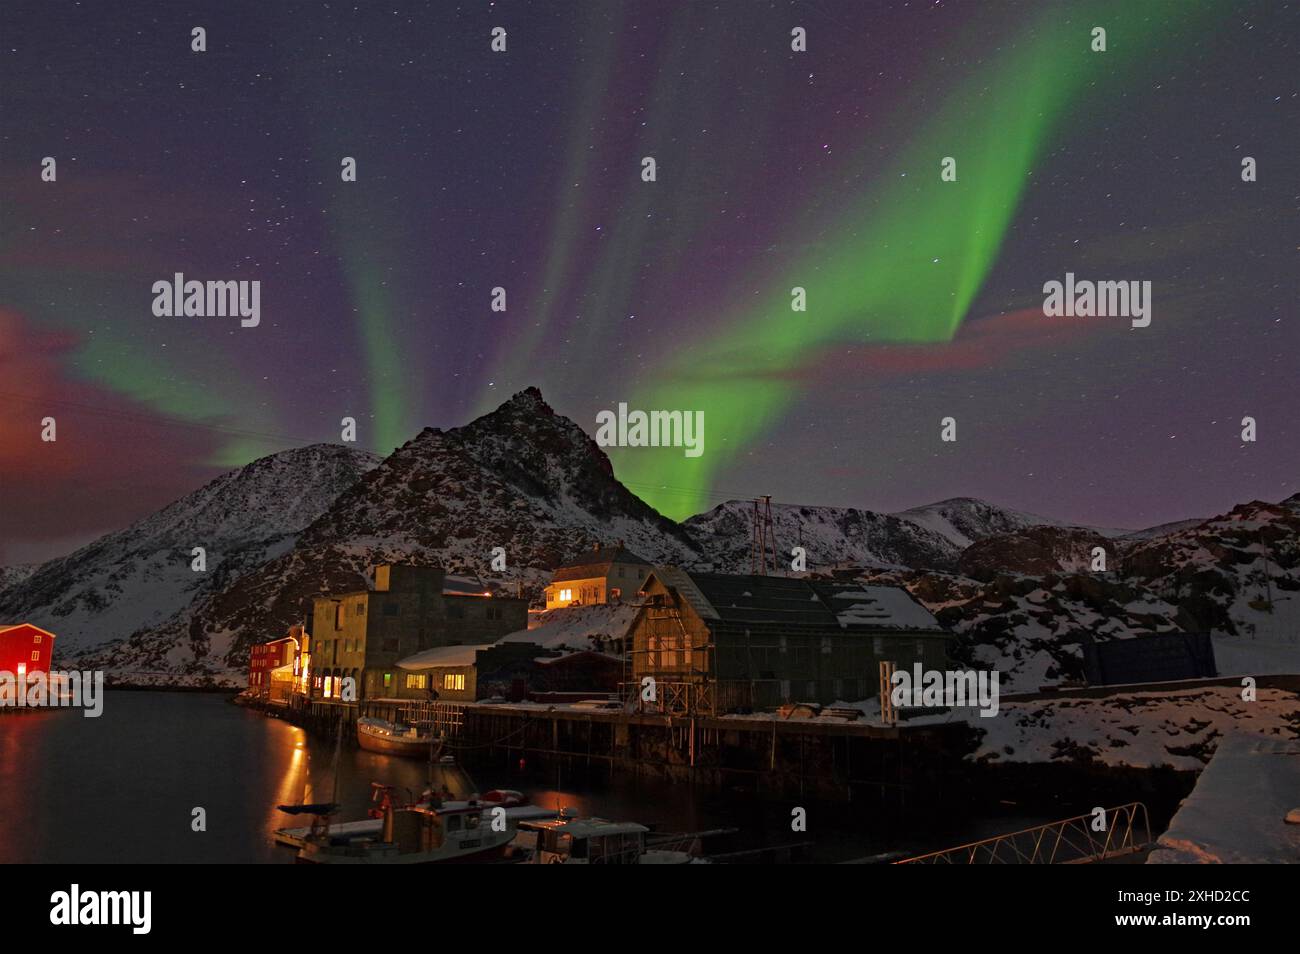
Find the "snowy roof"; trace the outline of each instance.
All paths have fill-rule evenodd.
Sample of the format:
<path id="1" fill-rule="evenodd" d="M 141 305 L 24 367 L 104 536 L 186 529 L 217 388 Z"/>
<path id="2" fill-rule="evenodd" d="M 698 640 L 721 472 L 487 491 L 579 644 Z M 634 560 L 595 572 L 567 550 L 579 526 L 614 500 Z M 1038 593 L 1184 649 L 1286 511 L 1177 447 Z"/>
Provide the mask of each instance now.
<path id="1" fill-rule="evenodd" d="M 471 595 L 480 596 L 487 592 L 489 588 L 482 581 L 471 578 L 449 575 L 444 578 L 442 591 L 444 595 Z"/>
<path id="2" fill-rule="evenodd" d="M 794 577 L 692 573 L 676 568 L 659 568 L 655 577 L 671 588 L 704 619 L 745 626 L 768 625 L 823 629 L 908 630 L 943 631 L 936 619 L 903 588 L 881 585 L 839 584 Z"/>
<path id="3" fill-rule="evenodd" d="M 648 561 L 619 545 L 610 547 L 600 547 L 587 551 L 568 561 L 556 569 L 552 582 L 589 578 L 606 575 L 610 566 L 616 563 L 636 565 L 650 567 Z"/>
<path id="4" fill-rule="evenodd" d="M 842 626 L 868 625 L 894 629 L 940 629 L 936 618 L 903 588 L 877 585 L 864 586 L 858 585 L 845 589 L 835 589 L 828 603 Z"/>
<path id="5" fill-rule="evenodd" d="M 398 667 L 407 670 L 422 670 L 442 667 L 475 665 L 478 651 L 490 649 L 490 643 L 437 647 L 414 654 L 397 662 Z"/>
<path id="6" fill-rule="evenodd" d="M 530 643 L 546 648 L 570 647 L 576 649 L 590 648 L 593 636 L 616 639 L 625 637 L 637 614 L 637 607 L 629 603 L 617 603 L 565 607 L 551 610 L 539 615 L 537 626 L 505 635 L 497 641 L 498 645 L 510 643 Z"/>

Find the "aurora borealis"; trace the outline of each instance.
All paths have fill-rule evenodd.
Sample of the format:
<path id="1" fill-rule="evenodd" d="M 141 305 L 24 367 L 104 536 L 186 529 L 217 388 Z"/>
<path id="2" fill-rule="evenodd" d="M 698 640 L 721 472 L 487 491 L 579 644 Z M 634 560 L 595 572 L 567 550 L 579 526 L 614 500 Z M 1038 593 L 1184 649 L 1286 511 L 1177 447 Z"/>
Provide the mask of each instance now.
<path id="1" fill-rule="evenodd" d="M 454 427 L 530 385 L 593 434 L 597 412 L 619 405 L 704 411 L 708 452 L 612 447 L 616 475 L 661 511 L 680 518 L 738 495 L 889 510 L 962 494 L 1098 526 L 1143 526 L 1297 492 L 1300 439 L 1293 394 L 1296 372 L 1300 10 L 1288 3 L 720 2 L 387 4 L 382 7 L 238 3 L 105 11 L 62 2 L 5 4 L 1 34 L 0 199 L 0 563 L 48 557 L 151 511 L 226 468 L 291 445 L 336 440 L 342 416 L 358 419 L 362 446 L 385 454 L 425 426 Z M 1153 324 L 1044 318 L 1041 286 L 1070 272 L 1154 283 Z M 153 317 L 150 285 L 173 275 L 262 281 L 262 325 Z M 59 447 L 41 447 L 30 417 L 60 416 Z M 1257 445 L 1236 439 L 1244 413 L 1261 420 Z M 957 418 L 958 442 L 939 443 L 939 420 Z M 40 182 L 41 157 L 58 158 L 58 182 Z M 194 24 L 208 29 L 208 52 L 189 50 Z M 1241 157 L 1258 159 L 1259 181 L 1241 182 Z M 507 28 L 508 52 L 490 52 L 489 31 Z M 789 50 L 794 25 L 808 29 L 808 52 Z M 1090 51 L 1089 30 L 1107 28 L 1107 52 Z M 342 157 L 357 158 L 357 182 L 340 182 Z M 807 312 L 790 311 L 793 286 L 807 289 Z M 657 181 L 640 181 L 643 156 L 657 160 Z M 495 286 L 508 290 L 506 312 L 488 308 Z M 939 179 L 944 156 L 957 159 L 956 182 Z"/>

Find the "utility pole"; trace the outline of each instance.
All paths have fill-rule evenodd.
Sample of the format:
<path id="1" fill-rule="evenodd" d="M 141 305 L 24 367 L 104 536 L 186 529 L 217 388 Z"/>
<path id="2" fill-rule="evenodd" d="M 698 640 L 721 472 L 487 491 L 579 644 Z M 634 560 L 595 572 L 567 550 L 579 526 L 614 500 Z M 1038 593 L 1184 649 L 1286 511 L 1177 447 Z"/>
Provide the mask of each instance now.
<path id="1" fill-rule="evenodd" d="M 751 575 L 769 575 L 769 541 L 771 561 L 770 566 L 771 572 L 775 573 L 778 562 L 770 495 L 766 495 L 760 498 L 756 497 L 753 501 L 751 551 Z"/>

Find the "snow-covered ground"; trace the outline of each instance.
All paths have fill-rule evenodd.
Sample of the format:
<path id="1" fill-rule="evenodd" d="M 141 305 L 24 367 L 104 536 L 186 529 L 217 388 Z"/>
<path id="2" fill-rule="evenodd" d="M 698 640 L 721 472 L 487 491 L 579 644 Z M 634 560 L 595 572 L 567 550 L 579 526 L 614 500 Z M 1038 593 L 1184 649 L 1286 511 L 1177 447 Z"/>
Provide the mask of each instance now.
<path id="1" fill-rule="evenodd" d="M 1300 825 L 1285 823 L 1287 812 L 1300 808 L 1300 742 L 1265 739 L 1249 735 L 1233 735 L 1224 739 L 1149 857 L 1148 864 L 1225 863 L 1300 863 Z"/>
<path id="2" fill-rule="evenodd" d="M 1097 698 L 1070 698 L 1049 701 L 1003 702 L 997 717 L 961 716 L 985 734 L 972 758 L 997 762 L 1023 762 L 1092 759 L 1111 766 L 1166 767 L 1196 771 L 1204 766 L 1222 737 L 1234 731 L 1272 740 L 1300 740 L 1300 701 L 1294 693 L 1261 687 L 1254 702 L 1243 701 L 1241 688 L 1233 686 L 1204 686 L 1177 691 L 1141 692 Z"/>

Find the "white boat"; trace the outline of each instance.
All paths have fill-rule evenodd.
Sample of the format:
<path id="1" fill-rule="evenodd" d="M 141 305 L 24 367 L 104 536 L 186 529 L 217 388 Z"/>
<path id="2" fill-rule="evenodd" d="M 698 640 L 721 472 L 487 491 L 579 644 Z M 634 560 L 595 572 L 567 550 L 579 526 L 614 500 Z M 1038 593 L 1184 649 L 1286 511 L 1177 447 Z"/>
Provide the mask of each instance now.
<path id="1" fill-rule="evenodd" d="M 421 732 L 414 726 L 400 724 L 373 717 L 363 716 L 356 720 L 356 733 L 358 744 L 362 749 L 387 754 L 435 760 L 441 752 L 442 740 Z"/>
<path id="2" fill-rule="evenodd" d="M 528 862 L 542 864 L 687 864 L 694 860 L 691 854 L 685 851 L 646 848 L 647 827 L 633 822 L 616 822 L 598 818 L 553 818 L 543 821 L 519 821 L 520 833 L 515 845 L 532 852 Z"/>

